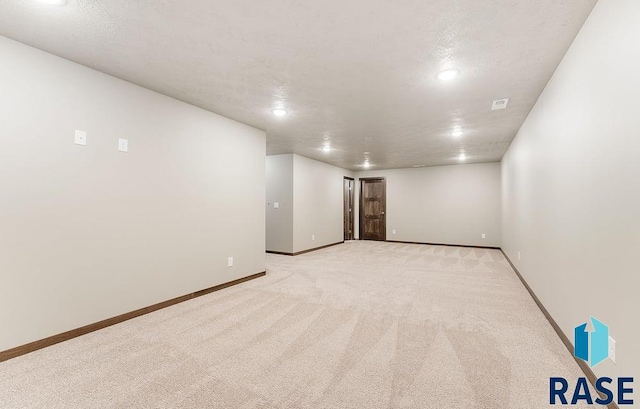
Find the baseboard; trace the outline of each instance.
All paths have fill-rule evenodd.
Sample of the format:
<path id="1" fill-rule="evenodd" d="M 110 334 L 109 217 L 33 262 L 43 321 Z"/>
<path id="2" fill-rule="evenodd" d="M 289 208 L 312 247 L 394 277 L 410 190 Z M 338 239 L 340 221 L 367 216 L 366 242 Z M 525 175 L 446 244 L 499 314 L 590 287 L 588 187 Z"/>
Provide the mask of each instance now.
<path id="1" fill-rule="evenodd" d="M 343 241 L 333 243 L 313 248 L 293 253 L 287 252 L 282 252 L 276 251 L 266 250 L 266 253 L 273 254 L 292 256 L 295 256 L 307 253 L 318 250 L 337 245 L 342 244 L 344 243 L 344 239 Z"/>
<path id="2" fill-rule="evenodd" d="M 278 251 L 266 250 L 265 252 L 269 254 L 275 254 L 280 255 L 293 256 L 294 254 L 295 253 L 287 252 L 282 252 Z"/>
<path id="3" fill-rule="evenodd" d="M 293 256 L 297 256 L 298 255 L 307 253 L 318 250 L 337 245 L 345 243 L 344 242 L 344 240 L 337 242 L 321 246 L 314 248 L 309 249 L 293 253 Z"/>
<path id="4" fill-rule="evenodd" d="M 387 242 L 393 243 L 412 244 L 429 245 L 440 246 L 463 247 L 474 248 L 491 249 L 500 250 L 501 248 L 500 247 L 482 246 L 471 245 L 451 244 L 439 243 L 417 242 L 409 241 L 389 240 L 384 240 Z"/>
<path id="5" fill-rule="evenodd" d="M 595 387 L 597 377 L 586 362 L 583 361 L 574 357 L 574 346 L 553 318 L 548 311 L 509 258 L 502 248 L 500 248 L 502 253 L 522 283 L 546 318 L 562 341 L 591 384 Z M 607 408 L 614 409 L 619 409 L 618 405 L 614 402 L 610 403 Z"/>
<path id="6" fill-rule="evenodd" d="M 104 328 L 138 317 L 173 305 L 217 291 L 232 286 L 266 275 L 266 271 L 258 273 L 225 283 L 162 302 L 101 321 L 33 342 L 4 351 L 0 351 L 0 362 L 4 361 L 42 349 Z"/>

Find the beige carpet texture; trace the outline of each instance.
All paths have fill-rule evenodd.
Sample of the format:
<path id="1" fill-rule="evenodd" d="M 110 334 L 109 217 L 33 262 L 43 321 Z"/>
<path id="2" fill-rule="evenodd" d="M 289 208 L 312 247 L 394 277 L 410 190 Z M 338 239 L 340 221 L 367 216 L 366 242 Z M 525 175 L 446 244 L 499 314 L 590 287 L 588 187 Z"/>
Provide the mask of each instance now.
<path id="1" fill-rule="evenodd" d="M 0 364 L 0 409 L 35 408 L 129 408 L 367 408 L 454 408 L 511 409 L 548 407 L 548 385 L 550 376 L 564 376 L 573 385 L 582 372 L 499 250 L 395 243 L 355 241 L 294 257 L 267 254 L 267 276 L 227 288 Z"/>

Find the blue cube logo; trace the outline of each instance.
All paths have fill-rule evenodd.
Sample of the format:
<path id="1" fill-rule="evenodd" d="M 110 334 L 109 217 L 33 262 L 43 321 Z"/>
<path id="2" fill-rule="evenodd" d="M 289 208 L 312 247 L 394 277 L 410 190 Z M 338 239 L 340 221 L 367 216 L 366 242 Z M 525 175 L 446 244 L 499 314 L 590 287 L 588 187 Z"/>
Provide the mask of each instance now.
<path id="1" fill-rule="evenodd" d="M 608 357 L 609 339 L 609 330 L 608 326 L 595 318 L 591 316 L 591 320 L 594 329 L 591 333 L 587 329 L 588 323 L 584 323 L 574 328 L 574 356 L 589 363 L 590 367 L 594 367 Z"/>

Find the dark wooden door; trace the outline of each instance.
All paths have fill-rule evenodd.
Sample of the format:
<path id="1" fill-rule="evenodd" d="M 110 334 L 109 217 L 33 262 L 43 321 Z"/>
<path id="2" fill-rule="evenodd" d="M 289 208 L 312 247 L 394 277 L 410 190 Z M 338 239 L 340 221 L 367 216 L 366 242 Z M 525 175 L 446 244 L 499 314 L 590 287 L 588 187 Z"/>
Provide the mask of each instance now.
<path id="1" fill-rule="evenodd" d="M 360 239 L 365 240 L 386 240 L 386 186 L 384 178 L 365 178 L 360 180 Z"/>
<path id="2" fill-rule="evenodd" d="M 348 177 L 344 177 L 344 240 L 354 240 L 354 179 Z"/>

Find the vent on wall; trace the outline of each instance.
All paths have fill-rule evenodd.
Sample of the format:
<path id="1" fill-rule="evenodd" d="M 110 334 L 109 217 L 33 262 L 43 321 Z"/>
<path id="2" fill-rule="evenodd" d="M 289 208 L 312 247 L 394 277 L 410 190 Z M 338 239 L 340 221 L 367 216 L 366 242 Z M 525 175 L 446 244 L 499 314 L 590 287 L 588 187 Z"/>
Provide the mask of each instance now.
<path id="1" fill-rule="evenodd" d="M 506 98 L 507 99 L 502 99 L 493 101 L 492 108 L 490 109 L 494 110 L 505 109 L 507 106 L 509 100 Z"/>

